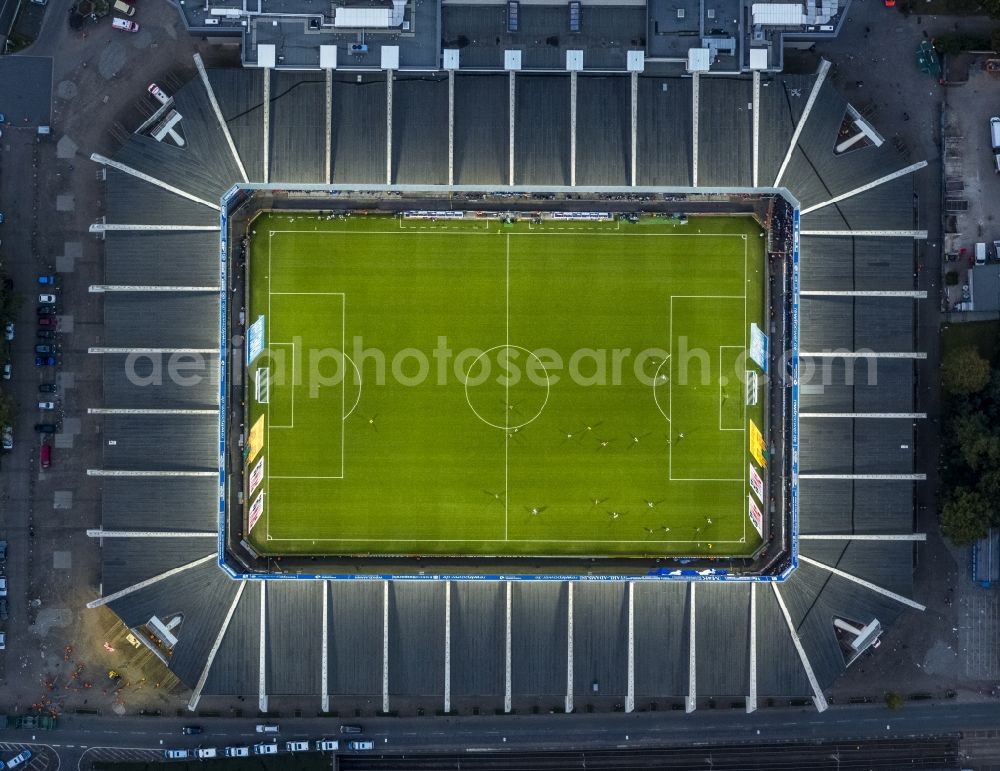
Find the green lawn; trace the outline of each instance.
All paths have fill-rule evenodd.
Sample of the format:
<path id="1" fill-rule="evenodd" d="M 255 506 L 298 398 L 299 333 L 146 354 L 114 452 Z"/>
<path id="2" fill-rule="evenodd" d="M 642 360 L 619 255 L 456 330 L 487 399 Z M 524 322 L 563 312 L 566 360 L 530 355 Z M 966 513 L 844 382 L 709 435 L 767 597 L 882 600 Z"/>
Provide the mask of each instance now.
<path id="1" fill-rule="evenodd" d="M 249 252 L 250 298 L 247 321 L 265 316 L 268 351 L 251 365 L 251 373 L 268 369 L 267 404 L 256 402 L 254 383 L 248 387 L 249 424 L 264 416 L 264 457 L 264 511 L 248 538 L 262 554 L 606 555 L 744 555 L 761 543 L 747 516 L 748 419 L 764 429 L 765 381 L 758 406 L 744 407 L 744 356 L 752 320 L 764 326 L 763 238 L 751 218 L 692 219 L 683 227 L 661 219 L 629 223 L 549 222 L 541 225 L 403 220 L 377 216 L 327 220 L 305 215 L 265 214 L 254 221 Z"/>

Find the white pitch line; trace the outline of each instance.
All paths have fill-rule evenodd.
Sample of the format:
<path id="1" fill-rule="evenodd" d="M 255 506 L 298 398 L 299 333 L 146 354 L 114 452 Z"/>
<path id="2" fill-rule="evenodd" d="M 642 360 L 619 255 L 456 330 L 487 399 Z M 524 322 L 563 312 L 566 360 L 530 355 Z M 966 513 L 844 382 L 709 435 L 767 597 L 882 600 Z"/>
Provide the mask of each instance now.
<path id="1" fill-rule="evenodd" d="M 505 433 L 504 448 L 504 507 L 505 511 L 504 528 L 504 540 L 509 540 L 509 427 L 509 390 L 510 378 L 505 378 L 505 412 L 504 429 Z M 505 353 L 509 350 L 510 340 L 510 307 L 509 303 L 510 297 L 510 237 L 508 233 L 506 237 L 505 276 Z"/>

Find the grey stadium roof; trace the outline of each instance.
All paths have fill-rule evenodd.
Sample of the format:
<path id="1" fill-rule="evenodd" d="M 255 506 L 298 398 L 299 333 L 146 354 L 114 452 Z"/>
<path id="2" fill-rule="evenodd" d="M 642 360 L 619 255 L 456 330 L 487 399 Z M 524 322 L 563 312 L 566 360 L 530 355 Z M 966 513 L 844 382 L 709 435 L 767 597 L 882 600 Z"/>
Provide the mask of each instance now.
<path id="1" fill-rule="evenodd" d="M 106 165 L 107 217 L 93 228 L 106 241 L 105 336 L 104 399 L 105 466 L 89 473 L 103 478 L 102 598 L 129 625 L 182 616 L 170 666 L 192 690 L 192 710 L 203 694 L 251 695 L 265 711 L 270 697 L 293 696 L 327 710 L 364 696 L 386 711 L 420 698 L 446 707 L 458 700 L 504 709 L 593 699 L 592 685 L 630 710 L 646 701 L 683 701 L 690 710 L 706 697 L 746 698 L 749 709 L 764 697 L 810 697 L 824 709 L 823 691 L 846 667 L 833 627 L 833 617 L 888 623 L 908 608 L 921 609 L 912 594 L 913 512 L 914 358 L 913 238 L 912 171 L 888 143 L 836 155 L 833 148 L 847 105 L 826 80 L 825 69 L 815 76 L 767 75 L 760 80 L 758 114 L 748 109 L 756 90 L 753 79 L 639 77 L 635 152 L 638 185 L 672 186 L 682 193 L 700 186 L 745 187 L 773 185 L 785 187 L 801 204 L 802 364 L 816 369 L 801 388 L 800 566 L 780 585 L 589 582 L 242 582 L 230 580 L 215 564 L 217 517 L 217 330 L 218 201 L 223 192 L 242 179 L 278 183 L 384 184 L 387 148 L 386 76 L 228 70 L 208 72 L 173 95 L 187 145 L 181 148 L 135 134 Z M 454 182 L 504 190 L 509 182 L 508 75 L 455 75 Z M 516 76 L 515 183 L 561 187 L 571 182 L 569 78 L 558 74 Z M 395 77 L 391 181 L 424 186 L 448 182 L 448 77 Z M 578 183 L 622 187 L 630 184 L 631 139 L 628 76 L 580 76 L 578 96 Z M 208 373 L 193 387 L 151 386 L 121 374 L 131 350 L 201 350 Z M 875 352 L 875 357 L 830 361 L 827 349 Z M 700 106 L 697 125 L 691 115 L 695 88 Z M 139 361 L 136 372 L 149 376 L 152 364 Z M 217 98 L 226 130 L 212 109 Z M 270 110 L 262 109 L 268 79 Z"/>

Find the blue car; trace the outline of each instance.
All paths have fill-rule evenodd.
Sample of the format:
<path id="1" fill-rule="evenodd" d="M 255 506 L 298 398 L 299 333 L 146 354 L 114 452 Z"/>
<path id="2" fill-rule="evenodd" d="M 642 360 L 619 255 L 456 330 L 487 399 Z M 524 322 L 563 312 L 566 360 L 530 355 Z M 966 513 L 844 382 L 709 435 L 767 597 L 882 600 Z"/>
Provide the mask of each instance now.
<path id="1" fill-rule="evenodd" d="M 35 364 L 37 367 L 48 366 L 53 366 L 56 364 L 56 360 L 54 356 L 35 356 Z"/>
<path id="2" fill-rule="evenodd" d="M 30 750 L 25 749 L 21 753 L 7 761 L 6 766 L 7 769 L 12 769 L 29 760 L 33 756 Z"/>
<path id="3" fill-rule="evenodd" d="M 42 275 L 38 276 L 38 284 L 43 285 L 53 285 L 56 283 L 56 279 L 55 275 Z"/>
<path id="4" fill-rule="evenodd" d="M 35 347 L 35 354 L 54 354 L 53 346 L 48 344 L 36 344 Z"/>

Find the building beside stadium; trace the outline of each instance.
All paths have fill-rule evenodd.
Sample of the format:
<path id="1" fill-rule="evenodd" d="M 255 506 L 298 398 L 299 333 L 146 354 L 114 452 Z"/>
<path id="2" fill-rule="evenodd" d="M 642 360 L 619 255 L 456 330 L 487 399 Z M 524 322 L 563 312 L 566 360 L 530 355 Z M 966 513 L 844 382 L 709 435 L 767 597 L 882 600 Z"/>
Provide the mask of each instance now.
<path id="1" fill-rule="evenodd" d="M 373 4 L 336 2 L 321 11 L 308 0 L 260 0 L 255 5 L 227 0 L 214 0 L 203 5 L 178 3 L 177 8 L 190 33 L 239 38 L 245 67 L 294 70 L 367 70 L 434 71 L 445 69 L 480 71 L 587 71 L 617 73 L 641 69 L 646 60 L 655 66 L 685 65 L 688 70 L 724 74 L 783 70 L 783 47 L 836 36 L 844 20 L 848 3 L 831 0 L 786 3 L 725 0 L 711 4 L 686 0 L 571 0 L 559 3 L 534 0 L 437 0 L 427 3 L 396 0 Z"/>
<path id="2" fill-rule="evenodd" d="M 871 647 L 900 613 L 924 610 L 913 590 L 913 487 L 925 477 L 914 466 L 914 362 L 922 357 L 915 339 L 915 242 L 927 237 L 916 218 L 912 177 L 927 164 L 903 157 L 827 82 L 828 62 L 813 75 L 780 75 L 762 67 L 745 76 L 655 74 L 638 65 L 619 74 L 558 74 L 408 73 L 398 66 L 347 75 L 334 65 L 302 73 L 269 67 L 206 71 L 161 103 L 113 157 L 92 155 L 105 179 L 105 216 L 91 228 L 105 243 L 104 317 L 104 399 L 104 463 L 88 473 L 102 480 L 102 583 L 92 607 L 108 605 L 191 690 L 190 709 L 212 694 L 256 695 L 261 713 L 313 701 L 319 711 L 473 710 L 529 711 L 540 708 L 697 706 L 719 699 L 739 700 L 751 711 L 768 699 L 809 699 L 825 710 L 824 688 Z M 783 491 L 768 518 L 768 544 L 751 565 L 674 561 L 609 570 L 560 565 L 551 570 L 416 558 L 318 563 L 312 556 L 255 558 L 243 545 L 247 487 L 229 482 L 242 471 L 247 427 L 233 382 L 233 357 L 244 362 L 255 319 L 240 318 L 230 272 L 254 209 L 284 212 L 482 212 L 517 218 L 585 211 L 617 217 L 719 213 L 751 215 L 765 227 L 781 296 L 766 335 L 792 352 L 770 384 L 771 487 Z"/>

